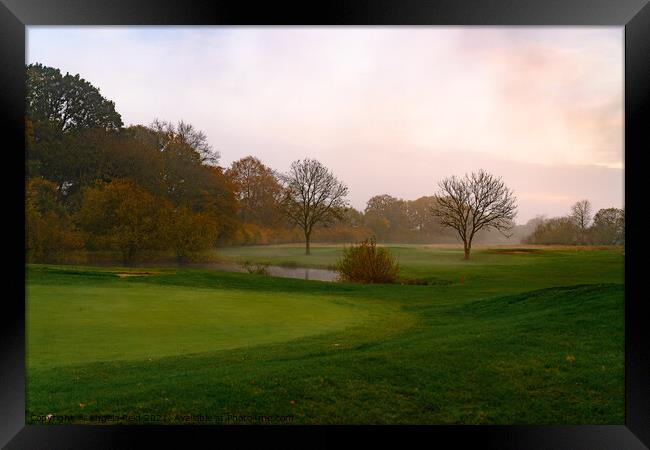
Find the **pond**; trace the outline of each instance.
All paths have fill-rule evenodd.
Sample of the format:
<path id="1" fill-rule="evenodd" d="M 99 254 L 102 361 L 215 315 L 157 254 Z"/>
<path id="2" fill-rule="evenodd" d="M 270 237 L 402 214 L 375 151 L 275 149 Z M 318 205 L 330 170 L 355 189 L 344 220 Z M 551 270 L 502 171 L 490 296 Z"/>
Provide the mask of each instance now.
<path id="1" fill-rule="evenodd" d="M 279 277 L 296 278 L 308 280 L 329 281 L 335 281 L 338 275 L 337 273 L 331 270 L 314 268 L 293 268 L 278 266 L 269 266 L 267 269 L 270 275 Z"/>
<path id="2" fill-rule="evenodd" d="M 322 281 L 336 281 L 338 274 L 332 270 L 316 268 L 292 267 L 286 267 L 269 265 L 265 267 L 269 275 L 275 277 L 291 278 Z M 228 272 L 249 273 L 242 265 L 232 262 L 209 262 L 205 263 L 186 263 L 180 267 L 190 267 Z M 152 265 L 158 267 L 178 267 L 179 265 L 173 262 L 158 262 L 154 264 L 143 262 L 139 262 L 132 265 L 132 267 L 151 267 Z M 119 263 L 114 261 L 95 261 L 92 265 L 103 266 L 110 266 L 119 265 Z M 128 276 L 131 274 L 120 274 L 124 276 Z"/>
<path id="3" fill-rule="evenodd" d="M 336 281 L 338 274 L 334 271 L 326 269 L 312 268 L 275 266 L 271 265 L 265 267 L 270 276 L 279 277 L 323 281 Z M 245 273 L 248 271 L 240 265 L 233 263 L 218 262 L 218 263 L 188 264 L 195 267 L 212 269 L 229 272 L 234 272 Z"/>

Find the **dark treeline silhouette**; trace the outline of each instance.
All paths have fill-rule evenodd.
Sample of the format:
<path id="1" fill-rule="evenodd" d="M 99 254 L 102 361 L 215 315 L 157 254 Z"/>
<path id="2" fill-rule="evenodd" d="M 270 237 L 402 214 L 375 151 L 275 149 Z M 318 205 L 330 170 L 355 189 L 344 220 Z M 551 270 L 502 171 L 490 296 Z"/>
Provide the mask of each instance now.
<path id="1" fill-rule="evenodd" d="M 26 252 L 29 261 L 64 261 L 86 257 L 109 258 L 118 257 L 127 264 L 141 257 L 173 257 L 180 261 L 201 257 L 216 246 L 315 242 L 354 243 L 372 237 L 383 243 L 458 243 L 457 234 L 432 213 L 440 201 L 434 195 L 407 201 L 384 194 L 372 197 L 362 212 L 348 206 L 347 187 L 317 161 L 308 159 L 297 161 L 285 172 L 277 172 L 253 156 L 247 156 L 226 167 L 219 165 L 220 153 L 209 145 L 206 135 L 186 122 L 173 123 L 157 120 L 148 125 L 124 126 L 113 102 L 103 97 L 98 89 L 83 79 L 40 64 L 26 66 L 26 106 L 25 129 L 26 168 Z M 511 227 L 511 237 L 506 237 L 492 229 L 478 231 L 473 242 L 516 243 L 535 231 L 535 243 L 544 241 L 542 228 L 532 221 L 525 225 Z M 615 221 L 606 211 L 598 214 L 589 232 L 590 239 L 609 239 L 610 222 Z"/>

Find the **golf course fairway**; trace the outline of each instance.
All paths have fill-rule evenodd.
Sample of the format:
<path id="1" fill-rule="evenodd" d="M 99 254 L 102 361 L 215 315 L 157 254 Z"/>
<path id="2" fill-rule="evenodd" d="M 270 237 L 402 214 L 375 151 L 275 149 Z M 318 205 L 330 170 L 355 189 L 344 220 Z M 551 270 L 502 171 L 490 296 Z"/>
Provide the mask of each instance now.
<path id="1" fill-rule="evenodd" d="M 27 329 L 27 423 L 282 423 L 549 424 L 621 424 L 624 420 L 624 312 L 623 257 L 620 249 L 538 249 L 530 250 L 478 249 L 466 263 L 458 250 L 421 246 L 396 246 L 404 280 L 419 280 L 419 284 L 368 285 L 312 281 L 191 268 L 111 268 L 27 265 Z M 225 249 L 224 258 L 303 266 L 299 248 L 286 246 L 275 260 L 269 262 L 269 247 Z M 313 246 L 315 268 L 333 265 L 341 248 Z"/>

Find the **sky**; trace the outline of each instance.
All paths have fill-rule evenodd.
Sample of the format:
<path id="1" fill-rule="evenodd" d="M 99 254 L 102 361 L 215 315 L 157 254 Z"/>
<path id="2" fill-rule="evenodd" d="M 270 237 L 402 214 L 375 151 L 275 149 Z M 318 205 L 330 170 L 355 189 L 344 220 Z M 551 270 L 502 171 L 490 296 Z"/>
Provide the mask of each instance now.
<path id="1" fill-rule="evenodd" d="M 587 197 L 597 209 L 624 206 L 623 27 L 283 27 L 94 27 L 28 26 L 27 31 L 27 63 L 37 62 L 79 75 L 97 87 L 104 96 L 113 101 L 125 124 L 149 124 L 155 119 L 189 122 L 207 134 L 210 144 L 221 153 L 220 166 L 252 154 L 277 171 L 287 171 L 292 161 L 308 157 L 318 159 L 349 187 L 349 204 L 362 211 L 372 195 L 385 194 L 410 200 L 435 193 L 440 179 L 484 169 L 501 178 L 518 196 L 518 224 L 539 215 L 556 216 L 568 214 L 573 203 Z"/>

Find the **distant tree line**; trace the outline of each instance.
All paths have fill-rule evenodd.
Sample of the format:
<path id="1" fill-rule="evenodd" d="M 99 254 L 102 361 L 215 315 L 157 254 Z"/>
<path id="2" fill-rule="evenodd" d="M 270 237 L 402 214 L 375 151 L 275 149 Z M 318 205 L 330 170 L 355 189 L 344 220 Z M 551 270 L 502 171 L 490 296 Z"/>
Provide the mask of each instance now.
<path id="1" fill-rule="evenodd" d="M 552 218 L 538 217 L 534 219 L 535 227 L 531 234 L 524 239 L 524 243 L 535 244 L 586 245 L 625 245 L 625 209 L 613 208 L 606 208 L 598 210 L 592 217 L 592 207 L 590 202 L 585 199 L 574 204 L 571 209 L 571 213 L 565 216 Z"/>

